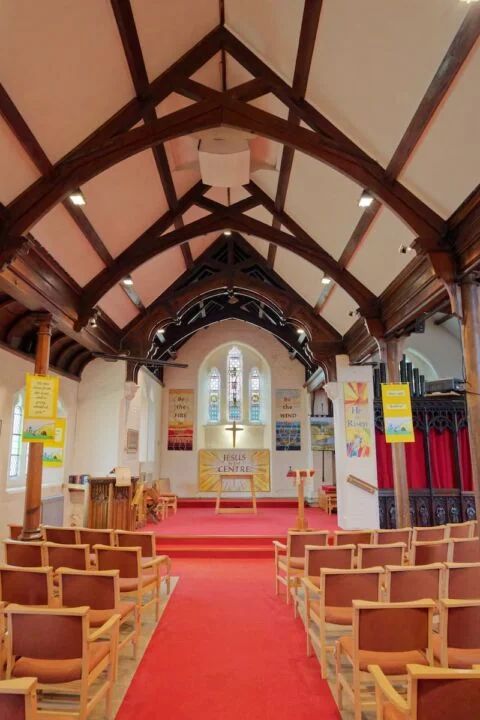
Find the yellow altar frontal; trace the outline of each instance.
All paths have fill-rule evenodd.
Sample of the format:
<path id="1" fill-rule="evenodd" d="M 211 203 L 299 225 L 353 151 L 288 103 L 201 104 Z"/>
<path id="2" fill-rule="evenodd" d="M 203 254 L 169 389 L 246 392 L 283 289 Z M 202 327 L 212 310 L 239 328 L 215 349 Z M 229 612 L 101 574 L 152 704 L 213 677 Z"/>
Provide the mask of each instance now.
<path id="1" fill-rule="evenodd" d="M 200 449 L 199 454 L 199 473 L 198 488 L 199 492 L 217 492 L 222 481 L 222 492 L 250 492 L 252 484 L 255 492 L 270 492 L 270 450 L 241 449 Z M 253 476 L 253 483 L 249 480 Z M 222 476 L 226 479 L 221 481 Z"/>

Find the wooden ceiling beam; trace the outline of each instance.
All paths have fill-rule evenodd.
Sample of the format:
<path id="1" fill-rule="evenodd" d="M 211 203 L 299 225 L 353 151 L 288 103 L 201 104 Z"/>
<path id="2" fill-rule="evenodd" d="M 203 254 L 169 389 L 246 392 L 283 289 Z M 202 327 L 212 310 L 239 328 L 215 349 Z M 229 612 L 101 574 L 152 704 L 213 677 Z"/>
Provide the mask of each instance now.
<path id="1" fill-rule="evenodd" d="M 230 211 L 245 212 L 258 206 L 260 203 L 259 199 L 253 196 L 251 196 L 243 199 L 231 205 L 226 206 L 209 198 L 203 196 L 198 199 L 195 204 L 200 207 L 211 212 L 223 212 L 227 206 Z"/>

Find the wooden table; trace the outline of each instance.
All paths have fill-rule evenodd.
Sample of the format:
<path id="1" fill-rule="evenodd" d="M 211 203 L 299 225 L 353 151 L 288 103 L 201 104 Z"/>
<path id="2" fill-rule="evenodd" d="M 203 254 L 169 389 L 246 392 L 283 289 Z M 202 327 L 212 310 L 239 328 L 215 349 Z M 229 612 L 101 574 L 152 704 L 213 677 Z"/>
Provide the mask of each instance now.
<path id="1" fill-rule="evenodd" d="M 308 530 L 308 522 L 305 517 L 304 506 L 304 483 L 307 478 L 313 477 L 315 470 L 311 469 L 300 469 L 296 470 L 291 470 L 287 473 L 287 477 L 293 478 L 298 492 L 298 510 L 295 530 Z"/>
<path id="2" fill-rule="evenodd" d="M 217 493 L 216 505 L 215 510 L 216 514 L 229 514 L 240 513 L 257 514 L 255 480 L 253 474 L 220 474 Z M 252 507 L 226 508 L 228 507 L 220 508 L 222 493 L 224 490 L 224 480 L 239 479 L 246 480 L 249 482 L 252 501 Z"/>

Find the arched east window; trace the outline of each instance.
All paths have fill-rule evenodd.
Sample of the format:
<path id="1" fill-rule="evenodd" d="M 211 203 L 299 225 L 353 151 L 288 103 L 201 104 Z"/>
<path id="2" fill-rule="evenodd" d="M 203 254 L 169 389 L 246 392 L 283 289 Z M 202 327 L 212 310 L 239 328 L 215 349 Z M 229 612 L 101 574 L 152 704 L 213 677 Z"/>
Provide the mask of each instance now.
<path id="1" fill-rule="evenodd" d="M 255 367 L 251 369 L 249 376 L 249 409 L 250 421 L 253 423 L 259 423 L 261 420 L 261 389 L 260 374 L 258 368 Z"/>
<path id="2" fill-rule="evenodd" d="M 228 351 L 227 362 L 227 418 L 229 422 L 242 420 L 242 353 L 235 345 Z"/>
<path id="3" fill-rule="evenodd" d="M 211 423 L 220 423 L 220 398 L 221 382 L 220 373 L 218 369 L 214 367 L 210 371 L 208 377 L 208 421 Z"/>
<path id="4" fill-rule="evenodd" d="M 22 455 L 22 439 L 23 417 L 23 398 L 20 392 L 16 397 L 13 410 L 11 442 L 9 460 L 9 478 L 15 478 L 20 476 Z"/>

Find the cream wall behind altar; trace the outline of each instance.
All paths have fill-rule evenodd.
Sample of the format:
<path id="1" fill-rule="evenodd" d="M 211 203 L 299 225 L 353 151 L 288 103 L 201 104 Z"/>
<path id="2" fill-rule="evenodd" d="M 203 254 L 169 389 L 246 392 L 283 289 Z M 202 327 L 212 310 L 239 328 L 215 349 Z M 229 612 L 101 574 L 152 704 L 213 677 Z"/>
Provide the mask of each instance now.
<path id="1" fill-rule="evenodd" d="M 305 379 L 303 366 L 297 361 L 290 360 L 287 350 L 271 335 L 263 330 L 237 320 L 228 320 L 214 325 L 197 333 L 178 352 L 177 361 L 188 363 L 187 369 L 165 368 L 164 375 L 165 386 L 162 419 L 161 448 L 161 474 L 170 478 L 172 490 L 182 497 L 193 497 L 197 495 L 198 466 L 198 449 L 222 440 L 221 448 L 231 448 L 231 435 L 218 427 L 216 436 L 212 427 L 206 430 L 214 436 L 209 440 L 205 436 L 205 429 L 199 424 L 199 418 L 206 418 L 205 408 L 197 405 L 207 401 L 203 388 L 198 387 L 199 371 L 206 357 L 222 345 L 244 344 L 264 358 L 270 370 L 271 388 L 269 403 L 271 410 L 271 420 L 265 433 L 259 428 L 251 428 L 238 434 L 238 447 L 252 447 L 264 437 L 264 444 L 259 447 L 271 448 L 271 492 L 266 496 L 294 496 L 295 492 L 290 479 L 286 477 L 289 467 L 304 467 L 311 464 L 310 441 L 307 420 L 307 394 L 303 387 Z M 275 449 L 274 406 L 276 389 L 297 388 L 301 390 L 302 404 L 302 451 L 277 451 Z M 168 421 L 168 390 L 170 389 L 195 389 L 195 426 L 193 451 L 167 451 Z M 221 403 L 225 403 L 225 388 L 223 388 Z M 213 355 L 211 366 L 215 364 Z"/>

